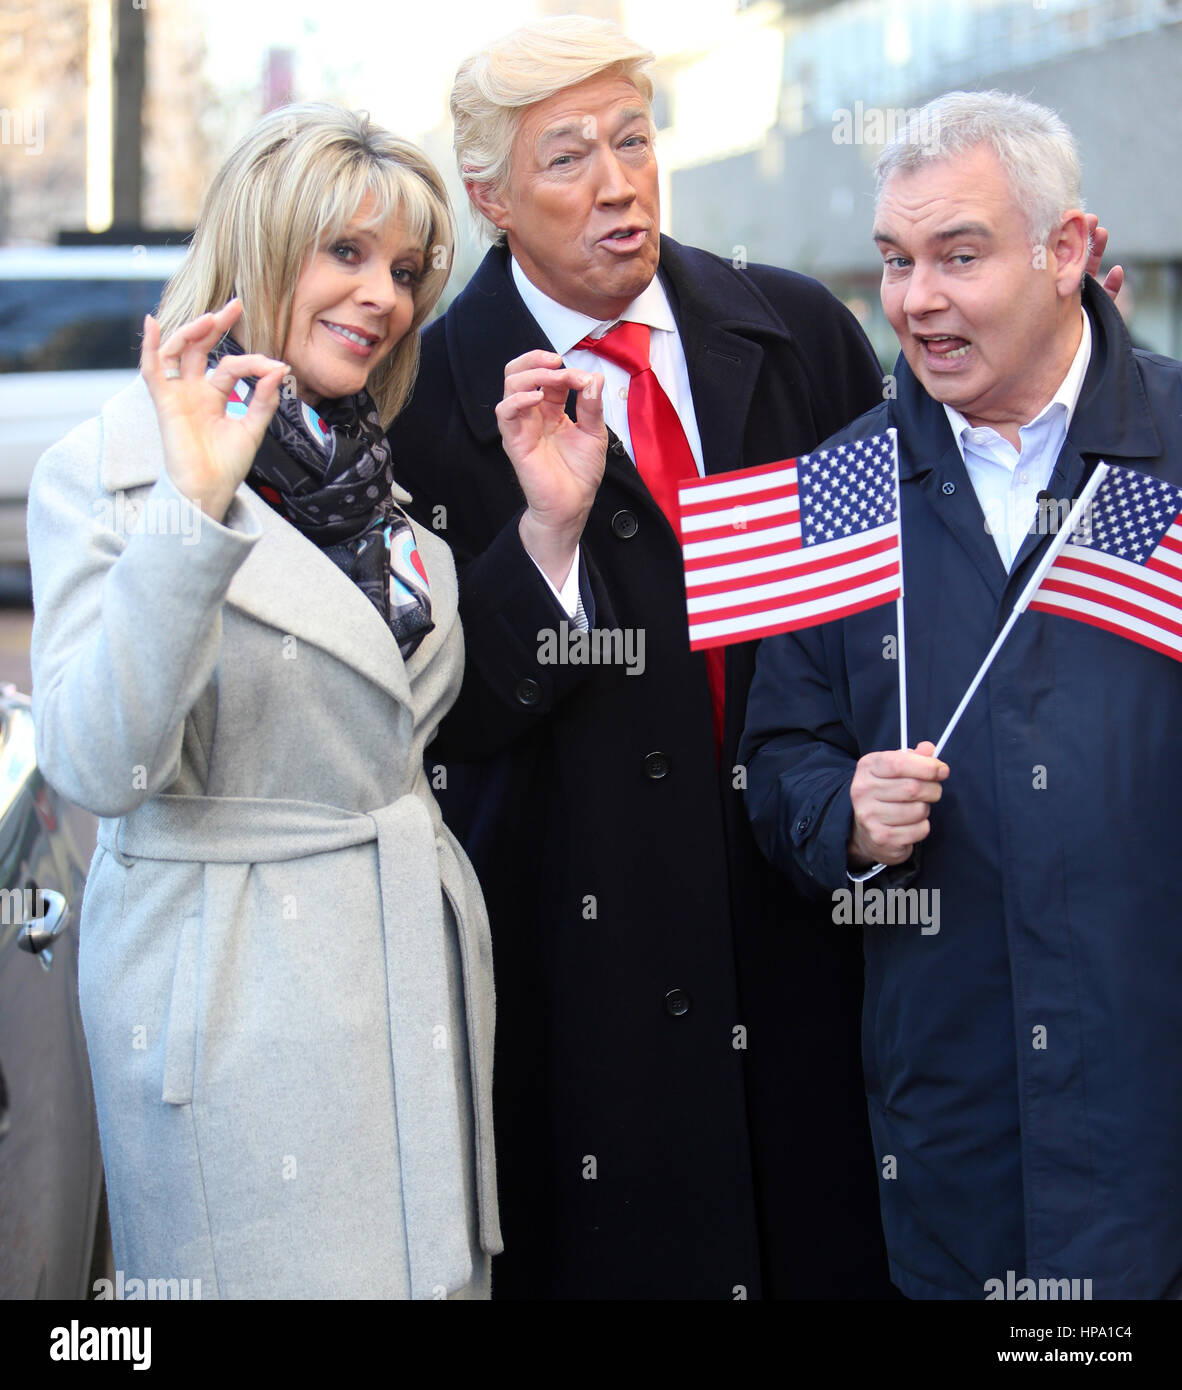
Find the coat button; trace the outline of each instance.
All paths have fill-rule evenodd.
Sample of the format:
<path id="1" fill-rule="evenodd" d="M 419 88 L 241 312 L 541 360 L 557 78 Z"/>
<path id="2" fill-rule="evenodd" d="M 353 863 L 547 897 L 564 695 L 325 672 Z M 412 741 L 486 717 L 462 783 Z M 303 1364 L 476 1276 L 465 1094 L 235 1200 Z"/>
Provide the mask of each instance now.
<path id="1" fill-rule="evenodd" d="M 613 515 L 611 522 L 611 527 L 615 535 L 621 539 L 630 539 L 635 535 L 638 529 L 638 521 L 635 514 L 627 510 L 622 510 Z"/>
<path id="2" fill-rule="evenodd" d="M 645 775 L 651 779 L 658 780 L 666 776 L 670 766 L 670 759 L 661 751 L 652 751 L 645 755 L 643 765 Z"/>
<path id="3" fill-rule="evenodd" d="M 797 835 L 803 835 L 808 829 L 811 824 L 811 818 L 806 816 L 801 818 L 797 823 L 795 828 Z"/>
<path id="4" fill-rule="evenodd" d="M 942 485 L 942 490 L 944 494 L 950 496 L 954 494 L 956 490 L 956 486 L 954 482 L 948 481 Z"/>
<path id="5" fill-rule="evenodd" d="M 690 999 L 687 993 L 681 989 L 673 989 L 666 993 L 664 1000 L 666 1011 L 672 1016 L 677 1017 L 685 1015 L 690 1009 Z"/>
<path id="6" fill-rule="evenodd" d="M 538 682 L 531 678 L 524 678 L 516 685 L 515 692 L 516 698 L 523 706 L 530 707 L 535 706 L 541 701 L 542 691 Z"/>

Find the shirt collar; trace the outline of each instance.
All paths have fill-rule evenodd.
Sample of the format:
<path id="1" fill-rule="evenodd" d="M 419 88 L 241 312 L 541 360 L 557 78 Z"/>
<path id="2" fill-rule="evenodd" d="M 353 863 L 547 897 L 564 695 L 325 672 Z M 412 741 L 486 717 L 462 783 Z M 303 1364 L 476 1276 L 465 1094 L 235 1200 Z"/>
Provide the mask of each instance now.
<path id="1" fill-rule="evenodd" d="M 651 328 L 676 332 L 676 323 L 666 294 L 658 276 L 654 275 L 648 285 L 616 320 L 597 320 L 561 304 L 536 287 L 521 268 L 515 258 L 511 257 L 510 262 L 514 282 L 525 304 L 559 355 L 563 356 L 586 336 L 600 336 L 619 321 L 632 321 L 646 324 Z"/>
<path id="2" fill-rule="evenodd" d="M 1058 389 L 1050 400 L 1034 418 L 1020 429 L 1028 429 L 1042 420 L 1058 405 L 1063 405 L 1065 412 L 1065 429 L 1069 429 L 1091 357 L 1092 333 L 1088 316 L 1081 308 L 1082 322 L 1081 339 L 1069 369 Z M 948 404 L 943 404 L 944 410 L 963 458 L 964 451 L 964 438 L 967 432 L 973 428 L 964 416 Z"/>

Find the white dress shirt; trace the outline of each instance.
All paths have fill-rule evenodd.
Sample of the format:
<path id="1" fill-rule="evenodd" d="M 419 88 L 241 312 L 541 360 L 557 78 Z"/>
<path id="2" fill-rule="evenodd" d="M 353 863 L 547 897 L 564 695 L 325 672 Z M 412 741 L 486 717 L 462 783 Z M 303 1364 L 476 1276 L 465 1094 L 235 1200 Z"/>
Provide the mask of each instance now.
<path id="1" fill-rule="evenodd" d="M 658 276 L 654 276 L 647 287 L 616 319 L 598 320 L 558 303 L 530 281 L 515 259 L 511 257 L 511 271 L 520 296 L 554 348 L 568 367 L 589 373 L 603 372 L 605 424 L 618 436 L 631 461 L 635 462 L 627 416 L 627 401 L 630 377 L 625 369 L 586 349 L 575 350 L 573 346 L 587 336 L 599 337 L 620 320 L 643 323 L 650 327 L 650 366 L 677 413 L 700 476 L 704 476 L 701 440 L 695 417 L 685 355 L 670 304 Z M 576 550 L 575 562 L 561 590 L 549 585 L 569 616 L 574 617 L 578 594 L 579 555 Z"/>
<path id="2" fill-rule="evenodd" d="M 1021 452 L 992 427 L 970 425 L 963 415 L 947 404 L 943 406 L 1005 569 L 1009 572 L 1038 514 L 1038 493 L 1047 487 L 1073 415 L 1090 359 L 1092 334 L 1087 314 L 1082 312 L 1083 327 L 1080 342 L 1068 372 L 1053 397 L 1031 421 L 1019 428 Z"/>

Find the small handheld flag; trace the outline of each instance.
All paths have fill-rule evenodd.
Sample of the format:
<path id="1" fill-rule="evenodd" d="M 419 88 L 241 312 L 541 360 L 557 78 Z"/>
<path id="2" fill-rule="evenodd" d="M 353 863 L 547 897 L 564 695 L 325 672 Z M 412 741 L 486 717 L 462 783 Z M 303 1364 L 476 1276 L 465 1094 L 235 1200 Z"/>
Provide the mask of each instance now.
<path id="1" fill-rule="evenodd" d="M 988 671 L 998 652 L 1021 615 L 1028 607 L 1071 537 L 1081 531 L 1096 497 L 1112 467 L 1100 460 L 1083 491 L 1072 507 L 1066 520 L 1016 601 L 1006 621 L 936 744 L 934 756 L 939 757 L 964 712 Z"/>
<path id="2" fill-rule="evenodd" d="M 902 597 L 902 578 L 895 431 L 751 469 L 684 482 L 678 487 L 691 649 L 701 650 L 831 621 Z"/>
<path id="3" fill-rule="evenodd" d="M 1032 609 L 1076 619 L 1154 649 L 1175 660 L 1182 660 L 1182 490 L 1160 478 L 1113 465 L 1093 499 L 1091 508 L 1047 572 L 1029 604 Z"/>

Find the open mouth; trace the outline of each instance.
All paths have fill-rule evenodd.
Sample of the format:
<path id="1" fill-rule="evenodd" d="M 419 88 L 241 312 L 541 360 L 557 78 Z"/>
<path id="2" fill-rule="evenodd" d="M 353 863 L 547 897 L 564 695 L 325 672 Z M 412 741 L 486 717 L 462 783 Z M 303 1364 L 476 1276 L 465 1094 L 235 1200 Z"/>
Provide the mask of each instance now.
<path id="1" fill-rule="evenodd" d="M 938 335 L 922 336 L 916 335 L 924 350 L 925 359 L 934 364 L 951 364 L 961 361 L 969 354 L 972 345 L 967 339 L 954 335 Z"/>
<path id="2" fill-rule="evenodd" d="M 614 251 L 631 251 L 639 248 L 647 240 L 648 232 L 642 228 L 620 228 L 602 238 L 600 244 L 604 245 Z"/>

